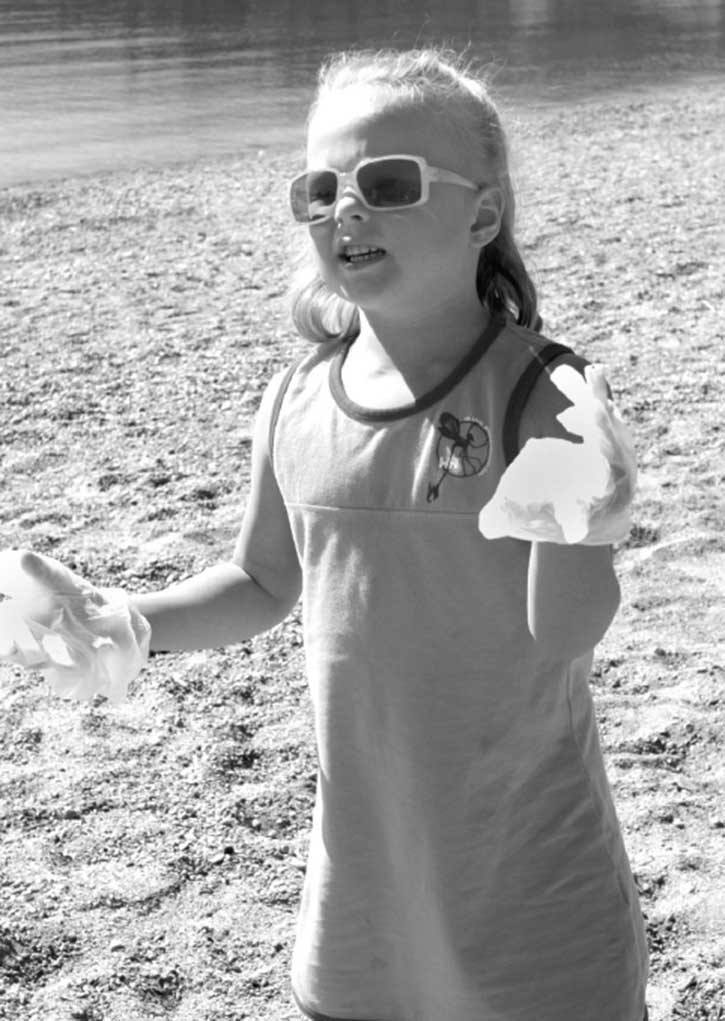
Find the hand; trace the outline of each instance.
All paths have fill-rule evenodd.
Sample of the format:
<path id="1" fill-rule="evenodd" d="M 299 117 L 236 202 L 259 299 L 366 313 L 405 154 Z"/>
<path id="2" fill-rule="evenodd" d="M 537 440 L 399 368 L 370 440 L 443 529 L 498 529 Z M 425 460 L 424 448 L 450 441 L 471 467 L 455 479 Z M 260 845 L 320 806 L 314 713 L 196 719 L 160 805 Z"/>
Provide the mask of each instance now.
<path id="1" fill-rule="evenodd" d="M 39 671 L 56 694 L 85 699 L 101 693 L 115 703 L 126 697 L 128 685 L 138 674 L 147 660 L 150 640 L 150 626 L 144 617 L 132 607 L 124 591 L 96 588 L 52 558 L 26 551 L 0 551 L 0 592 L 12 598 L 0 604 L 0 660 Z"/>
<path id="2" fill-rule="evenodd" d="M 530 439 L 504 473 L 492 498 L 479 514 L 479 529 L 488 540 L 505 536 L 527 540 L 566 544 L 607 545 L 626 537 L 631 527 L 630 507 L 636 483 L 636 461 L 631 439 L 618 411 L 609 396 L 602 366 L 587 366 L 584 378 L 573 367 L 564 365 L 551 372 L 551 380 L 573 404 L 556 417 L 570 433 L 581 437 L 581 444 L 553 438 Z"/>

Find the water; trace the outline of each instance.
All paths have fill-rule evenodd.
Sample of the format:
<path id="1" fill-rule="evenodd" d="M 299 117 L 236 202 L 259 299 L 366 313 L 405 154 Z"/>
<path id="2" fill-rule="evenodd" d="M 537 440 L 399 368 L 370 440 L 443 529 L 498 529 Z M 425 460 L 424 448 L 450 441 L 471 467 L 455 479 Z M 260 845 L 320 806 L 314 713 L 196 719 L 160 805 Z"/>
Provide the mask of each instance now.
<path id="1" fill-rule="evenodd" d="M 319 62 L 327 52 L 349 46 L 412 45 L 432 40 L 471 46 L 472 53 L 498 64 L 497 88 L 513 102 L 558 102 L 581 98 L 605 90 L 651 88 L 661 83 L 722 74 L 725 67 L 725 0 L 434 0 L 246 0 L 0 0 L 0 186 L 114 168 L 162 164 L 201 156 L 302 144 L 302 124 Z"/>

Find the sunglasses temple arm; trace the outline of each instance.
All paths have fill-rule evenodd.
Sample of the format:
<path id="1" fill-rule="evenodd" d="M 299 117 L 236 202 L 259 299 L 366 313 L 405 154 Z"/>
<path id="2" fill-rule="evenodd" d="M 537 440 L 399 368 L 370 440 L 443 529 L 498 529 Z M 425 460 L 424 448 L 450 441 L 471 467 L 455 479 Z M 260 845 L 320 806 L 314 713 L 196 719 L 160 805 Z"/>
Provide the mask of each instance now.
<path id="1" fill-rule="evenodd" d="M 454 172 L 432 167 L 428 167 L 429 180 L 433 181 L 457 184 L 476 191 L 482 190 L 482 187 L 469 179 L 462 176 Z"/>

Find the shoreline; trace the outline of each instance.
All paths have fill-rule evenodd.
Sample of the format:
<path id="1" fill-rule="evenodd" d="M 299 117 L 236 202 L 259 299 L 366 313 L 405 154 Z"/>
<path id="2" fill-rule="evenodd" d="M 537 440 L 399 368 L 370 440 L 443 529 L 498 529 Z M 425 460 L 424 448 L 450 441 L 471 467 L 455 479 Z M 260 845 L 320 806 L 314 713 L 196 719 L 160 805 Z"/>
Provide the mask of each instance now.
<path id="1" fill-rule="evenodd" d="M 724 77 L 713 70 L 695 74 L 690 71 L 672 72 L 672 77 L 667 80 L 646 79 L 617 86 L 594 85 L 588 90 L 582 87 L 574 96 L 569 93 L 570 86 L 564 83 L 558 86 L 549 83 L 547 93 L 531 89 L 528 93 L 524 87 L 496 89 L 495 76 L 492 80 L 493 93 L 503 113 L 519 119 L 539 113 L 550 114 L 583 107 L 642 101 L 660 102 L 667 97 L 680 98 L 688 94 L 693 100 L 701 97 L 703 92 L 720 92 L 725 85 Z M 275 158 L 291 157 L 298 152 L 302 154 L 304 143 L 301 129 L 295 126 L 287 138 L 264 140 L 258 144 L 222 151 L 210 157 L 199 154 L 175 160 L 148 159 L 117 166 L 110 161 L 56 176 L 49 172 L 39 173 L 37 177 L 4 179 L 0 173 L 0 202 L 5 192 L 39 190 L 68 182 L 112 175 L 192 168 L 200 164 L 221 163 L 243 159 L 252 159 L 261 151 Z M 557 88 L 561 90 L 562 95 L 556 95 Z"/>

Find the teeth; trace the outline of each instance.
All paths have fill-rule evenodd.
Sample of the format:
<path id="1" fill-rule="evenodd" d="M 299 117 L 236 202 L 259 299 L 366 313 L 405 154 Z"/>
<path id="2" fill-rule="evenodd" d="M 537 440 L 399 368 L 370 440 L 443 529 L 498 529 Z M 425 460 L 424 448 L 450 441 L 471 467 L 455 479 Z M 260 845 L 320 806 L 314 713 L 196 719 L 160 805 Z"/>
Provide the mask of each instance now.
<path id="1" fill-rule="evenodd" d="M 346 259 L 354 262 L 363 261 L 385 253 L 382 249 L 375 247 L 349 244 L 344 246 L 343 250 L 343 254 Z"/>

